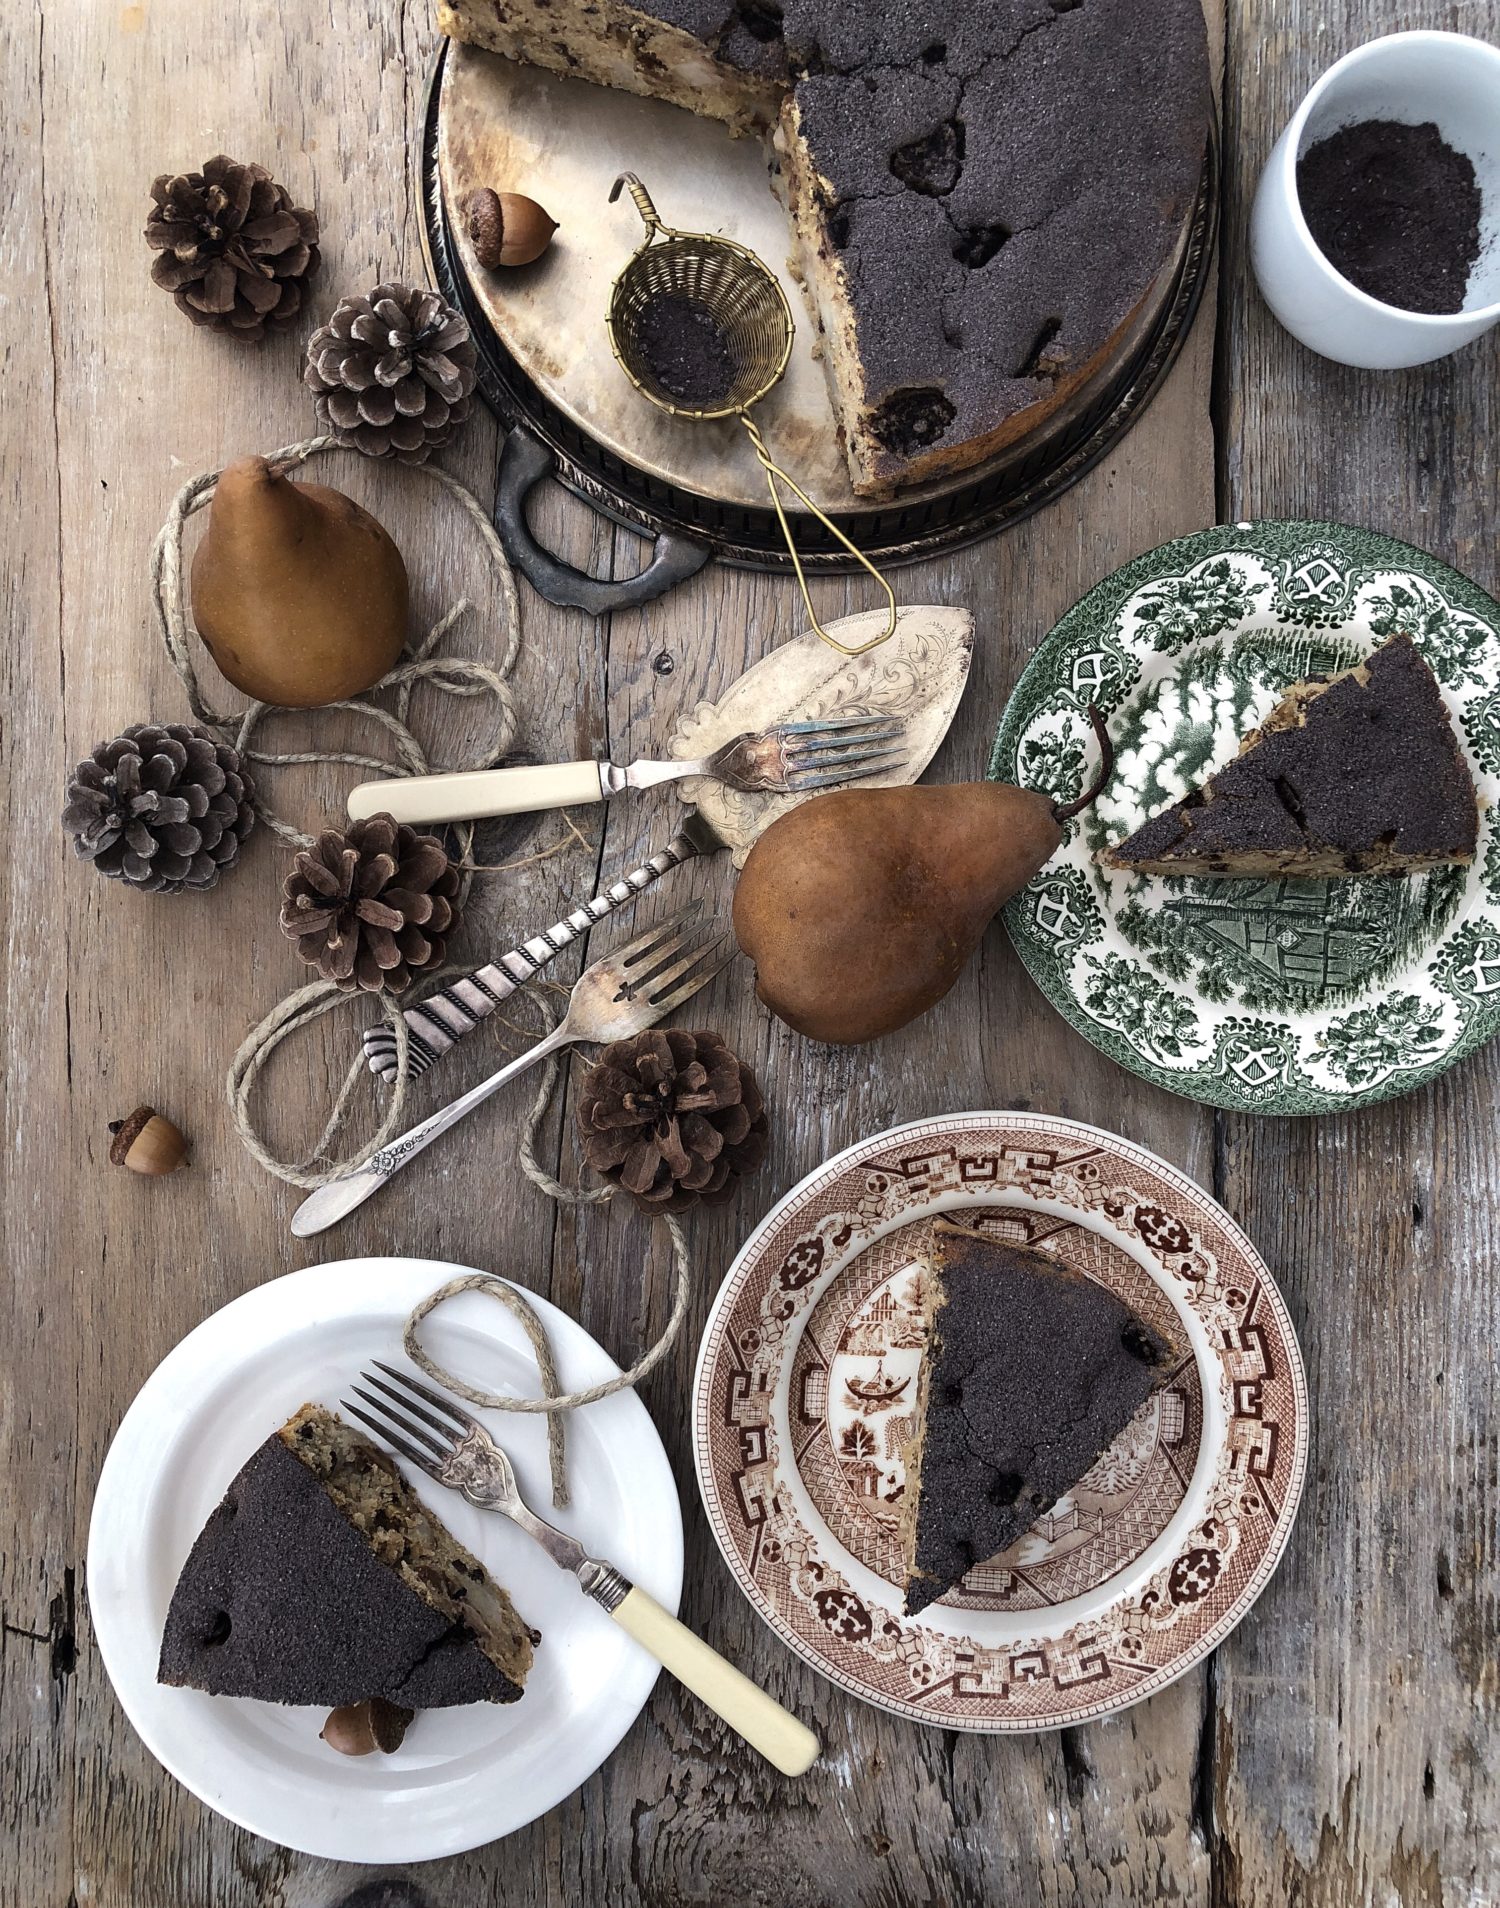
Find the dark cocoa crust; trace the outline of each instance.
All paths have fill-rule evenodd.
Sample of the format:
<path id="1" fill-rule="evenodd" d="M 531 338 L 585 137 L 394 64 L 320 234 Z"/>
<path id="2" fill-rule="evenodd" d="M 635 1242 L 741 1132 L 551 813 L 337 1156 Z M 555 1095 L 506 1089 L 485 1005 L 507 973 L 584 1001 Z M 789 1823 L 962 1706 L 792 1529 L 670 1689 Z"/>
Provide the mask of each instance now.
<path id="1" fill-rule="evenodd" d="M 1305 705 L 1305 719 L 1299 726 L 1277 727 L 1278 709 L 1238 756 L 1184 800 L 1154 817 L 1104 857 L 1113 866 L 1170 860 L 1195 873 L 1198 863 L 1252 854 L 1294 855 L 1333 850 L 1352 873 L 1368 863 L 1394 869 L 1406 858 L 1418 864 L 1472 858 L 1478 838 L 1476 791 L 1432 671 L 1406 634 L 1396 634 L 1355 671 L 1335 678 Z"/>
<path id="2" fill-rule="evenodd" d="M 830 0 L 788 0 L 786 23 L 801 131 L 826 185 L 822 224 L 847 276 L 874 435 L 913 401 L 899 393 L 935 392 L 953 412 L 943 427 L 909 442 L 895 426 L 882 459 L 888 475 L 947 446 L 994 434 L 1006 420 L 1037 406 L 1050 410 L 1058 390 L 1104 353 L 1173 254 L 1191 209 L 1202 163 L 1209 106 L 1206 34 L 1200 0 L 1086 0 L 1061 11 L 1048 0 L 1014 0 L 981 9 L 968 0 L 867 10 Z"/>
<path id="3" fill-rule="evenodd" d="M 222 1695 L 331 1708 L 377 1696 L 411 1709 L 432 1709 L 483 1701 L 513 1703 L 523 1691 L 481 1652 L 467 1630 L 436 1612 L 373 1555 L 364 1537 L 333 1503 L 315 1475 L 274 1435 L 256 1450 L 229 1486 L 192 1548 L 173 1595 L 164 1631 L 157 1680 Z M 213 1641 L 227 1616 L 230 1626 L 220 1642 Z"/>
<path id="4" fill-rule="evenodd" d="M 787 72 L 786 56 L 780 30 L 782 9 L 776 0 L 743 0 L 739 5 L 725 4 L 725 0 L 651 0 L 649 5 L 635 5 L 635 11 L 684 31 L 712 50 L 716 57 L 739 72 L 775 80 L 785 79 Z"/>
<path id="5" fill-rule="evenodd" d="M 973 1567 L 1005 1551 L 1089 1469 L 1166 1377 L 1182 1353 L 1115 1296 L 1065 1263 L 1042 1252 L 1007 1245 L 940 1219 L 934 1226 L 933 1276 L 938 1282 L 938 1308 L 928 1359 L 926 1410 L 920 1437 L 919 1495 L 905 1609 L 913 1615 L 947 1592 Z"/>

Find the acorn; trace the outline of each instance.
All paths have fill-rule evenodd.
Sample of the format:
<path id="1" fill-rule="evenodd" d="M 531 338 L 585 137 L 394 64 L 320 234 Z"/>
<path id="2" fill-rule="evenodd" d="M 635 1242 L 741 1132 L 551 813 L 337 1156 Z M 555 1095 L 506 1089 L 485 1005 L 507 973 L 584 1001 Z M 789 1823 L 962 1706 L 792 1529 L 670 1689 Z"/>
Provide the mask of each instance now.
<path id="1" fill-rule="evenodd" d="M 480 265 L 487 269 L 520 267 L 535 261 L 547 248 L 558 226 L 541 205 L 525 195 L 480 188 L 469 193 L 463 203 L 464 225 Z"/>
<path id="2" fill-rule="evenodd" d="M 109 1122 L 109 1130 L 113 1137 L 110 1148 L 110 1162 L 145 1176 L 163 1176 L 176 1170 L 187 1162 L 188 1142 L 175 1125 L 148 1105 L 140 1105 L 126 1119 Z"/>
<path id="3" fill-rule="evenodd" d="M 379 1697 L 374 1697 L 362 1702 L 340 1706 L 329 1713 L 319 1737 L 337 1752 L 349 1756 L 362 1756 L 377 1751 L 390 1755 L 400 1746 L 416 1712 Z"/>

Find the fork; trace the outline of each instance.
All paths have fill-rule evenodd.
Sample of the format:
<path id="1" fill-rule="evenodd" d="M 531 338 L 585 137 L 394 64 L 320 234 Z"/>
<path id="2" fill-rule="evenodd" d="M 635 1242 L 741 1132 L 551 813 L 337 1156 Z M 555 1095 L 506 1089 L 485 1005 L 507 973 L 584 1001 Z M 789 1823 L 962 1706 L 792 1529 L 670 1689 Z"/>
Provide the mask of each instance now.
<path id="1" fill-rule="evenodd" d="M 343 1399 L 342 1407 L 435 1481 L 460 1492 L 473 1506 L 505 1515 L 535 1540 L 559 1567 L 576 1575 L 581 1587 L 618 1625 L 780 1771 L 793 1776 L 804 1774 L 821 1752 L 819 1740 L 809 1729 L 607 1561 L 590 1557 L 578 1540 L 537 1516 L 523 1501 L 509 1456 L 484 1428 L 443 1393 L 376 1359 L 374 1370 L 359 1373 L 364 1387 L 350 1387 L 368 1410 Z"/>
<path id="2" fill-rule="evenodd" d="M 294 1213 L 290 1227 L 295 1236 L 307 1237 L 321 1232 L 371 1197 L 413 1158 L 512 1079 L 562 1047 L 578 1041 L 611 1042 L 646 1030 L 694 995 L 733 959 L 737 951 L 732 937 L 722 933 L 707 939 L 690 931 L 701 904 L 694 903 L 586 970 L 574 985 L 565 1017 L 554 1031 L 504 1067 L 378 1151 L 363 1167 L 313 1192 Z"/>
<path id="3" fill-rule="evenodd" d="M 406 1069 L 409 1078 L 417 1078 L 506 999 L 536 978 L 554 958 L 613 912 L 633 903 L 649 886 L 691 858 L 721 852 L 726 845 L 696 811 L 689 810 L 678 833 L 644 863 L 634 867 L 556 923 L 473 972 L 443 986 L 403 1012 L 408 1031 Z M 402 1072 L 397 1035 L 383 1019 L 363 1033 L 362 1044 L 368 1066 L 373 1073 L 392 1085 Z"/>
<path id="4" fill-rule="evenodd" d="M 622 769 L 606 760 L 534 765 L 372 781 L 355 786 L 346 800 L 351 820 L 386 812 L 406 824 L 433 824 L 601 802 L 626 789 L 647 788 L 682 779 L 705 776 L 745 793 L 811 793 L 892 770 L 905 758 L 899 744 L 904 724 L 899 717 L 851 715 L 788 723 L 736 736 L 705 757 L 688 760 L 639 760 Z"/>

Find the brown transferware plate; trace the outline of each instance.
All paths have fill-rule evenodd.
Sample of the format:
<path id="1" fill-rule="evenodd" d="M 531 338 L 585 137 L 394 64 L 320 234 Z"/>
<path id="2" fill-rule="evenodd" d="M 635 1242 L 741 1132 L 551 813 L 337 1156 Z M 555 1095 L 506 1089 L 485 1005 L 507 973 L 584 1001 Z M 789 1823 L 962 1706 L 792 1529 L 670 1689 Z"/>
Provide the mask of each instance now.
<path id="1" fill-rule="evenodd" d="M 924 1120 L 859 1143 L 810 1175 L 772 1210 L 741 1251 L 715 1302 L 701 1351 L 694 1393 L 694 1446 L 700 1486 L 716 1538 L 742 1590 L 777 1634 L 840 1687 L 893 1713 L 937 1726 L 998 1734 L 1069 1726 L 1125 1708 L 1183 1675 L 1229 1634 L 1269 1579 L 1289 1536 L 1304 1479 L 1309 1427 L 1305 1376 L 1291 1321 L 1265 1264 L 1220 1206 L 1172 1166 L 1117 1136 L 1064 1118 L 991 1112 Z M 903 1463 L 923 1345 L 922 1292 L 932 1219 L 945 1212 L 999 1238 L 1062 1256 L 1189 1350 L 1168 1381 L 1085 1476 L 1010 1552 L 972 1570 L 957 1589 L 915 1618 L 904 1618 L 900 1527 Z"/>

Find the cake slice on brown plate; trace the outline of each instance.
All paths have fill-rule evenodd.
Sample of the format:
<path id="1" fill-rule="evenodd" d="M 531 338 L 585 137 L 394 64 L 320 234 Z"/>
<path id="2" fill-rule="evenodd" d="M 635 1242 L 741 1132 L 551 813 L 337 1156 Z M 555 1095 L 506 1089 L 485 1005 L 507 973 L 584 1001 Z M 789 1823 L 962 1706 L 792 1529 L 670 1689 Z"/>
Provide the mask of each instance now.
<path id="1" fill-rule="evenodd" d="M 308 1404 L 251 1455 L 204 1526 L 180 1574 L 165 1625 L 157 1680 L 222 1695 L 331 1708 L 379 1697 L 412 1710 L 519 1699 L 531 1662 L 534 1637 L 499 1584 L 423 1505 L 386 1454 L 321 1406 Z"/>
<path id="2" fill-rule="evenodd" d="M 934 1250 L 926 1302 L 929 1340 L 919 1383 L 916 1431 L 905 1453 L 906 1483 L 902 1532 L 907 1579 L 905 1609 L 912 1616 L 953 1588 L 972 1567 L 1004 1552 L 1084 1476 L 1164 1380 L 1183 1353 L 1112 1293 L 1049 1253 L 1009 1245 L 941 1219 L 933 1227 Z"/>
<path id="3" fill-rule="evenodd" d="M 1312 678 L 1293 686 L 1261 726 L 1246 737 L 1236 758 L 1187 796 L 1097 858 L 1105 866 L 1142 874 L 1256 878 L 1411 872 L 1431 866 L 1472 861 L 1478 834 L 1477 794 L 1436 679 L 1408 636 L 1397 633 L 1363 663 L 1330 678 Z"/>

